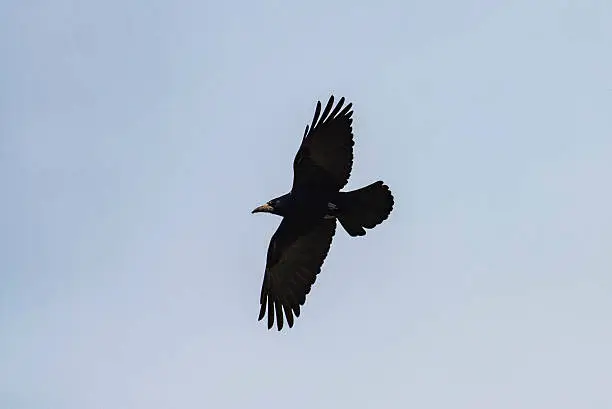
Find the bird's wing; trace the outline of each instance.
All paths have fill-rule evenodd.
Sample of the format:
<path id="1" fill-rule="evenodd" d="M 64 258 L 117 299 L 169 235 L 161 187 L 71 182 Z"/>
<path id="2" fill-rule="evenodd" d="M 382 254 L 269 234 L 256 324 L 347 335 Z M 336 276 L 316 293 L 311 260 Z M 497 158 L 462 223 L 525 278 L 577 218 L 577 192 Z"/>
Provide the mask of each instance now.
<path id="1" fill-rule="evenodd" d="M 353 148 L 354 144 L 352 130 L 352 102 L 343 108 L 344 96 L 339 100 L 337 106 L 332 110 L 334 99 L 332 95 L 322 113 L 320 100 L 317 104 L 311 126 L 306 126 L 302 142 L 294 159 L 293 167 L 294 171 L 293 188 L 313 188 L 317 190 L 337 191 L 346 185 L 351 172 L 353 161 Z"/>
<path id="2" fill-rule="evenodd" d="M 261 292 L 259 321 L 265 316 L 267 309 L 268 317 L 268 329 L 272 328 L 276 317 L 278 331 L 283 328 L 283 310 L 289 327 L 293 327 L 294 315 L 298 317 L 300 313 L 300 305 L 304 305 L 306 297 L 315 281 L 329 250 L 336 227 L 336 219 L 321 219 L 308 221 L 303 219 L 284 217 L 271 240 L 268 249 L 266 267 Z"/>

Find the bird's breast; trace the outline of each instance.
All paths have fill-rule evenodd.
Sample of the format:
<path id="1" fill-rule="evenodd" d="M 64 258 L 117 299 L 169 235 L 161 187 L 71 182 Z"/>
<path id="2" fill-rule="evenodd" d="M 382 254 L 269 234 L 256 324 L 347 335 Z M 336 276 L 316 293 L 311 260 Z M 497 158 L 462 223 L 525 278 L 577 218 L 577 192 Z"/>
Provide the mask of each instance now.
<path id="1" fill-rule="evenodd" d="M 331 215 L 333 211 L 337 210 L 337 206 L 333 201 L 333 196 L 324 192 L 299 190 L 298 192 L 292 192 L 292 203 L 291 207 L 293 213 L 304 216 L 316 216 L 323 217 L 327 215 Z"/>

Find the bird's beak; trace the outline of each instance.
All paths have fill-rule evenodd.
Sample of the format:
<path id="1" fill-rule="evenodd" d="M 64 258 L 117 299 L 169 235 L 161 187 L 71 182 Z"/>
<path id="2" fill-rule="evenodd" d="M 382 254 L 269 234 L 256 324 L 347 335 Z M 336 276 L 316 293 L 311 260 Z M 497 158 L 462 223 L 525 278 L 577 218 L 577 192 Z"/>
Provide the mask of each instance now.
<path id="1" fill-rule="evenodd" d="M 255 208 L 252 212 L 253 213 L 262 212 L 266 212 L 271 213 L 274 209 L 272 206 L 266 203 L 267 204 L 264 204 Z"/>

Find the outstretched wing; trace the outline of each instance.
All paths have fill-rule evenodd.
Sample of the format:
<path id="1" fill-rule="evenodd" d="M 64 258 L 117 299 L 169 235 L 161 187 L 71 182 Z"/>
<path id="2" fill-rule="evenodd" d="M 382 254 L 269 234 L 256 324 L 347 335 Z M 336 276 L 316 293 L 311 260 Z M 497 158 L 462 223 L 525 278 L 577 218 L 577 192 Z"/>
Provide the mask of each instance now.
<path id="1" fill-rule="evenodd" d="M 293 326 L 294 318 L 300 315 L 300 306 L 304 305 L 306 298 L 327 255 L 336 229 L 336 220 L 332 219 L 307 220 L 284 217 L 271 240 L 268 249 L 266 267 L 261 291 L 259 320 L 263 319 L 267 309 L 268 317 L 268 329 L 272 329 L 276 317 L 278 331 L 283 328 L 283 311 L 289 327 Z"/>
<path id="2" fill-rule="evenodd" d="M 318 100 L 311 126 L 306 126 L 302 143 L 295 157 L 293 165 L 294 171 L 293 189 L 304 188 L 327 191 L 338 191 L 347 184 L 351 171 L 353 160 L 353 148 L 354 144 L 352 130 L 352 102 L 343 108 L 345 100 L 343 96 L 332 111 L 334 99 L 333 94 L 321 114 L 321 102 Z"/>

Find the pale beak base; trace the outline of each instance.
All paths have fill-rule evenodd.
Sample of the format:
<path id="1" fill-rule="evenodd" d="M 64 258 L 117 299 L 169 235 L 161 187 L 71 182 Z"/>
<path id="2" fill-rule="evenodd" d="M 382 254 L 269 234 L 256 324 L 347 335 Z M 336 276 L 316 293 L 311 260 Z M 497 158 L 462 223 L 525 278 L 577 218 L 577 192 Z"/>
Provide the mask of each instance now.
<path id="1" fill-rule="evenodd" d="M 252 213 L 265 212 L 271 213 L 274 209 L 272 206 L 267 203 L 257 207 L 253 210 L 252 209 Z"/>

